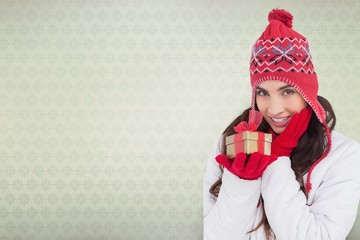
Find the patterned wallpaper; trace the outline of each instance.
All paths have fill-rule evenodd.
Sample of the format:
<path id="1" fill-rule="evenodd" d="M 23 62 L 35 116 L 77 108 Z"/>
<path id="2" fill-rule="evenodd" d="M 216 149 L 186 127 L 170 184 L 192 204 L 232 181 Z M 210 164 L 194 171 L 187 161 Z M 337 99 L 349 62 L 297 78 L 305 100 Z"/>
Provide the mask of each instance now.
<path id="1" fill-rule="evenodd" d="M 206 163 L 216 138 L 235 116 L 250 104 L 249 63 L 251 46 L 267 25 L 267 13 L 274 7 L 285 8 L 294 14 L 294 29 L 308 37 L 313 58 L 320 82 L 320 94 L 331 100 L 338 117 L 337 131 L 360 141 L 360 121 L 359 41 L 360 1 L 309 1 L 167 0 L 51 0 L 0 0 L 0 239 L 202 239 L 202 182 Z M 360 239 L 360 220 L 359 219 L 348 239 Z"/>

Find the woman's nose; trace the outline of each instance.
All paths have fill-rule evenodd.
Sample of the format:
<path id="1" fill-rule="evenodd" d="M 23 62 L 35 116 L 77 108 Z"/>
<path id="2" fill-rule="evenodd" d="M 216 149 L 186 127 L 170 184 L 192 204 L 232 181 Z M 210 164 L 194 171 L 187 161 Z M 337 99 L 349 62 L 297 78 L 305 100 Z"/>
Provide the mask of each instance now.
<path id="1" fill-rule="evenodd" d="M 281 114 L 284 110 L 284 108 L 283 104 L 281 100 L 277 98 L 271 98 L 269 102 L 268 108 L 268 112 L 270 116 L 277 116 Z"/>

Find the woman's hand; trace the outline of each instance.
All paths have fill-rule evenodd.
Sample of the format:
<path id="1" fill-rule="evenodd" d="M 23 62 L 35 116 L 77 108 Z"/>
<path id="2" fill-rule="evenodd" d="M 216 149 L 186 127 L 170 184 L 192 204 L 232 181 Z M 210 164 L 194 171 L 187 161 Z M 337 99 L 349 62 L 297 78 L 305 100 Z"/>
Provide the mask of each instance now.
<path id="1" fill-rule="evenodd" d="M 294 148 L 297 146 L 298 142 L 301 137 L 305 132 L 309 124 L 312 113 L 312 108 L 309 106 L 301 111 L 300 113 L 295 113 L 292 117 L 288 125 L 282 133 L 272 142 L 271 147 L 271 153 L 277 156 L 287 156 L 289 157 Z"/>
<path id="2" fill-rule="evenodd" d="M 229 159 L 225 154 L 220 154 L 215 158 L 218 163 L 223 166 L 235 175 L 243 179 L 252 180 L 256 179 L 261 177 L 267 166 L 277 159 L 277 157 L 273 155 L 270 156 L 261 154 L 262 153 L 255 152 L 248 157 L 245 153 L 238 153 L 234 159 Z"/>

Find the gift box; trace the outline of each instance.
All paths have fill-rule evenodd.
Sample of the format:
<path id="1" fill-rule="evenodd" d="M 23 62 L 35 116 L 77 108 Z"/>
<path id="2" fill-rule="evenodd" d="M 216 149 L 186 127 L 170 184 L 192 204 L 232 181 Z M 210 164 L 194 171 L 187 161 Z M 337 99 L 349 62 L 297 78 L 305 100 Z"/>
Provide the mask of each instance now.
<path id="1" fill-rule="evenodd" d="M 239 152 L 243 152 L 246 154 L 250 154 L 254 152 L 258 152 L 267 155 L 271 155 L 271 149 L 272 135 L 267 133 L 250 131 L 244 131 L 237 134 L 232 135 L 225 138 L 226 150 L 226 155 L 230 158 L 234 158 Z"/>

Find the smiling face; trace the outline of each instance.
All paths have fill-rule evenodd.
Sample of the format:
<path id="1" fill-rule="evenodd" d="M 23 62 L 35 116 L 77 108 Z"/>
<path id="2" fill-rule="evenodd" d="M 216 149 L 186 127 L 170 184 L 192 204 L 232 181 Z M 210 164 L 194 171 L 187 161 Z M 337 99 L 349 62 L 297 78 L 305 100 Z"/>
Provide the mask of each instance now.
<path id="1" fill-rule="evenodd" d="M 263 115 L 265 119 L 275 133 L 278 134 L 282 133 L 288 124 L 293 114 L 299 112 L 303 109 L 307 107 L 307 103 L 296 89 L 290 85 L 286 83 L 276 80 L 270 80 L 259 84 L 256 90 L 256 103 L 260 111 Z"/>

